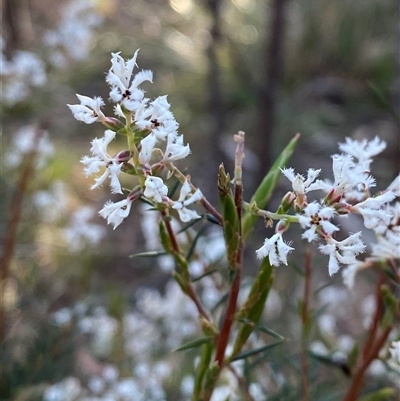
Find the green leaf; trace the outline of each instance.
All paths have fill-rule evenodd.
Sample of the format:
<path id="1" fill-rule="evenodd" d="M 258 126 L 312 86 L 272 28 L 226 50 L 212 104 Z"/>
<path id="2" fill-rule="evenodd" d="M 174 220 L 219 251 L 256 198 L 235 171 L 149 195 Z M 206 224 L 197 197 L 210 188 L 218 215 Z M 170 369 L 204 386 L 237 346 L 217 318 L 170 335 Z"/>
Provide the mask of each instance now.
<path id="1" fill-rule="evenodd" d="M 159 224 L 159 228 L 160 240 L 162 245 L 166 252 L 171 254 L 173 253 L 173 249 L 172 245 L 171 240 L 167 232 L 165 225 L 163 221 L 160 221 Z"/>
<path id="2" fill-rule="evenodd" d="M 173 352 L 183 351 L 186 350 L 196 348 L 204 344 L 211 342 L 213 338 L 212 336 L 207 336 L 189 342 L 173 350 Z"/>
<path id="3" fill-rule="evenodd" d="M 293 152 L 299 138 L 299 134 L 297 134 L 289 143 L 277 159 L 266 176 L 265 177 L 254 194 L 249 203 L 256 202 L 257 207 L 264 208 L 269 200 L 279 180 L 281 173 L 280 169 L 286 165 L 290 158 Z M 248 239 L 252 229 L 259 217 L 251 214 L 251 212 L 246 212 L 242 220 L 243 234 L 244 242 Z"/>
<path id="4" fill-rule="evenodd" d="M 180 184 L 180 181 L 178 180 L 176 180 L 172 187 L 169 189 L 168 193 L 168 197 L 171 198 L 172 198 L 178 188 Z"/>
<path id="5" fill-rule="evenodd" d="M 213 346 L 211 343 L 207 343 L 202 346 L 201 353 L 200 362 L 196 370 L 196 375 L 194 385 L 193 395 L 192 399 L 197 401 L 200 397 L 201 390 L 203 386 L 203 381 L 208 368 L 210 365 L 212 356 Z"/>
<path id="6" fill-rule="evenodd" d="M 206 372 L 205 375 L 204 386 L 204 390 L 201 398 L 199 399 L 209 399 L 212 393 L 218 379 L 220 369 L 216 361 L 214 361 L 209 367 Z"/>
<path id="7" fill-rule="evenodd" d="M 266 351 L 282 343 L 283 341 L 284 340 L 279 340 L 275 342 L 262 347 L 257 348 L 252 350 L 245 351 L 235 356 L 231 361 L 235 361 L 245 359 L 258 354 Z"/>
<path id="8" fill-rule="evenodd" d="M 130 255 L 129 254 L 129 258 L 144 257 L 156 257 L 161 256 L 166 254 L 166 252 L 161 250 L 159 251 L 150 251 L 138 253 Z"/>
<path id="9" fill-rule="evenodd" d="M 255 326 L 255 329 L 263 332 L 273 337 L 283 341 L 285 340 L 284 336 L 272 330 L 262 326 Z"/>
<path id="10" fill-rule="evenodd" d="M 220 200 L 222 207 L 222 212 L 225 243 L 226 244 L 228 261 L 231 269 L 236 271 L 237 255 L 240 239 L 240 225 L 233 194 L 231 189 L 230 178 L 229 174 L 226 173 L 223 165 L 221 164 L 219 168 L 218 181 L 218 188 Z"/>
<path id="11" fill-rule="evenodd" d="M 183 226 L 177 233 L 178 234 L 182 233 L 184 232 L 197 223 L 203 219 L 201 218 L 197 218 L 199 219 L 192 220 L 188 223 Z M 204 231 L 203 227 L 202 230 Z"/>
<path id="12" fill-rule="evenodd" d="M 191 281 L 192 283 L 200 280 L 205 277 L 214 273 L 218 271 L 218 269 L 212 269 L 197 277 L 193 278 L 192 279 Z"/>
<path id="13" fill-rule="evenodd" d="M 196 370 L 195 381 L 193 395 L 192 399 L 197 401 L 200 397 L 201 390 L 202 388 L 203 382 L 206 372 L 210 365 L 212 359 L 213 343 L 206 343 L 202 345 L 202 349 L 200 358 L 200 362 Z"/>
<path id="14" fill-rule="evenodd" d="M 245 323 L 240 326 L 233 348 L 232 357 L 239 353 L 242 348 L 254 329 L 260 318 L 264 309 L 265 305 L 273 280 L 273 274 L 274 270 L 269 262 L 268 258 L 264 258 L 261 263 L 259 271 L 255 278 L 247 298 L 238 312 L 236 318 Z"/>
<path id="15" fill-rule="evenodd" d="M 197 243 L 202 234 L 205 230 L 205 226 L 203 226 L 197 233 L 191 244 L 186 256 L 186 260 L 188 261 L 190 260 L 192 256 Z"/>
<path id="16" fill-rule="evenodd" d="M 207 214 L 205 215 L 207 220 L 212 223 L 219 225 L 220 225 L 219 221 L 212 215 L 211 214 Z"/>

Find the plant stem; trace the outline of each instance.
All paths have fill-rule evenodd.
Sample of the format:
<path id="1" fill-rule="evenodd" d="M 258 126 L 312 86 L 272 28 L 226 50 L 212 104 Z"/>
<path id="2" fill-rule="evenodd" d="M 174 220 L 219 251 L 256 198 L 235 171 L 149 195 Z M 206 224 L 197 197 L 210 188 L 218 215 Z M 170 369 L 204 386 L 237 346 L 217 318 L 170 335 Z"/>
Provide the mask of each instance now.
<path id="1" fill-rule="evenodd" d="M 193 287 L 193 286 L 189 280 L 185 280 L 185 285 L 186 293 L 189 297 L 194 303 L 200 315 L 204 317 L 207 321 L 211 321 L 208 314 L 204 308 Z M 168 219 L 164 219 L 164 223 L 166 227 L 167 232 L 170 239 L 173 250 L 173 256 L 179 265 L 179 259 L 183 257 L 178 244 L 175 234 L 173 230 L 170 222 Z M 163 211 L 161 212 L 164 217 L 167 216 L 167 211 Z"/>
<path id="2" fill-rule="evenodd" d="M 239 226 L 238 230 L 239 236 L 239 242 L 236 254 L 235 266 L 231 266 L 235 272 L 235 276 L 231 288 L 229 296 L 227 308 L 221 330 L 217 340 L 215 360 L 219 368 L 219 373 L 223 369 L 225 353 L 227 347 L 236 311 L 238 296 L 240 287 L 243 258 L 243 252 L 244 246 L 242 232 L 243 193 L 242 176 L 242 160 L 244 156 L 244 133 L 240 132 L 235 137 L 235 141 L 237 145 L 235 161 L 235 170 L 234 181 L 235 185 L 234 194 L 234 198 Z M 207 393 L 204 401 L 209 401 L 212 394 L 212 390 L 208 395 Z"/>
<path id="3" fill-rule="evenodd" d="M 309 378 L 309 365 L 307 355 L 307 343 L 309 328 L 309 304 L 310 300 L 311 278 L 311 262 L 312 256 L 310 250 L 307 250 L 305 256 L 305 266 L 304 289 L 304 297 L 303 301 L 301 318 L 302 322 L 302 336 L 301 359 L 301 374 L 303 393 L 303 401 L 307 401 L 310 400 L 309 383 L 308 376 Z"/>
<path id="4" fill-rule="evenodd" d="M 356 401 L 359 393 L 364 384 L 364 376 L 366 371 L 370 365 L 378 356 L 381 349 L 385 344 L 392 329 L 392 326 L 385 327 L 382 332 L 378 334 L 380 321 L 383 313 L 383 304 L 381 294 L 381 287 L 383 283 L 384 275 L 382 271 L 380 274 L 375 293 L 376 297 L 376 307 L 372 322 L 369 331 L 367 339 L 365 342 L 357 364 L 356 370 L 352 376 L 352 381 L 346 394 L 342 401 Z"/>

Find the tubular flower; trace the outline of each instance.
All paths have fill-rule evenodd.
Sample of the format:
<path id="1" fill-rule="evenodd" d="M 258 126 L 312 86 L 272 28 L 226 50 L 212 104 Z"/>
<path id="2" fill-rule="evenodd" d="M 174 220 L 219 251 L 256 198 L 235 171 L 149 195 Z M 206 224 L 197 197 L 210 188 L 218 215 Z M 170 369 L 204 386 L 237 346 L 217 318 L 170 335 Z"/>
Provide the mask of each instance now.
<path id="1" fill-rule="evenodd" d="M 359 203 L 356 205 L 351 207 L 353 211 L 355 211 L 363 216 L 364 220 L 364 224 L 366 228 L 371 229 L 375 229 L 383 223 L 386 227 L 388 225 L 392 217 L 383 207 L 384 206 L 394 200 L 396 196 L 392 191 L 387 191 L 382 194 L 375 197 L 368 198 L 364 201 Z"/>
<path id="2" fill-rule="evenodd" d="M 115 203 L 108 201 L 104 206 L 99 212 L 99 213 L 103 218 L 107 219 L 107 223 L 113 225 L 115 230 L 129 214 L 130 212 L 133 201 L 129 197 L 121 201 Z"/>
<path id="3" fill-rule="evenodd" d="M 112 57 L 111 61 L 112 65 L 106 77 L 106 81 L 111 86 L 110 96 L 111 100 L 117 103 L 121 102 L 127 110 L 134 111 L 138 109 L 144 98 L 144 92 L 138 88 L 140 84 L 146 81 L 152 82 L 153 76 L 152 71 L 144 70 L 135 75 L 131 83 L 132 74 L 133 70 L 136 65 L 136 60 L 138 53 L 138 49 L 132 59 L 126 61 L 117 53 L 112 53 Z"/>
<path id="4" fill-rule="evenodd" d="M 299 174 L 295 174 L 293 168 L 285 168 L 281 170 L 283 175 L 284 175 L 292 182 L 292 186 L 293 190 L 296 195 L 304 195 L 308 192 L 314 190 L 322 189 L 321 185 L 314 182 L 322 170 L 318 169 L 313 169 L 311 168 L 307 170 L 307 179 L 305 179 L 303 175 Z"/>
<path id="5" fill-rule="evenodd" d="M 100 122 L 104 121 L 106 117 L 101 111 L 101 107 L 104 106 L 104 100 L 100 97 L 94 97 L 93 99 L 89 97 L 77 94 L 77 96 L 80 102 L 80 105 L 68 105 L 68 106 L 76 119 L 83 122 L 87 124 L 91 124 L 95 122 Z"/>
<path id="6" fill-rule="evenodd" d="M 327 244 L 319 246 L 320 252 L 324 254 L 329 255 L 329 265 L 328 263 L 330 277 L 331 276 L 336 273 L 340 268 L 339 262 L 343 264 L 347 264 L 349 265 L 358 263 L 356 256 L 361 253 L 365 251 L 365 246 L 361 239 L 361 232 L 359 232 L 349 236 L 349 237 L 342 241 L 337 241 L 330 237 L 327 237 Z"/>
<path id="7" fill-rule="evenodd" d="M 198 188 L 193 194 L 188 180 L 186 180 L 181 189 L 180 194 L 178 201 L 173 202 L 172 208 L 178 211 L 179 216 L 182 222 L 187 222 L 201 217 L 196 211 L 190 210 L 185 207 L 189 205 L 200 200 L 203 196 L 200 190 Z"/>
<path id="8" fill-rule="evenodd" d="M 383 141 L 376 137 L 371 141 L 367 141 L 365 138 L 363 141 L 356 141 L 350 138 L 346 138 L 346 143 L 339 143 L 339 149 L 344 152 L 358 159 L 359 164 L 361 165 L 365 171 L 369 171 L 370 165 L 372 161 L 371 157 L 375 156 L 383 151 L 386 147 L 386 142 Z"/>
<path id="9" fill-rule="evenodd" d="M 177 134 L 177 130 L 179 126 L 174 117 L 173 113 L 169 111 L 170 105 L 167 101 L 167 96 L 161 96 L 152 101 L 149 107 L 147 104 L 149 99 L 145 99 L 135 113 L 135 122 L 138 127 L 142 129 L 148 129 L 159 139 L 165 139 L 170 134 Z"/>
<path id="10" fill-rule="evenodd" d="M 274 266 L 278 266 L 282 263 L 287 265 L 287 257 L 288 253 L 295 249 L 284 242 L 281 233 L 275 233 L 270 239 L 266 238 L 262 247 L 256 251 L 257 258 L 261 259 L 269 255 L 270 264 Z"/>
<path id="11" fill-rule="evenodd" d="M 308 242 L 312 242 L 318 238 L 318 233 L 330 235 L 334 232 L 340 229 L 328 220 L 332 219 L 335 215 L 335 209 L 331 207 L 322 207 L 319 203 L 315 201 L 307 205 L 304 209 L 304 215 L 298 215 L 299 219 L 299 222 L 303 228 L 309 228 L 302 234 L 302 238 L 308 240 Z"/>
<path id="12" fill-rule="evenodd" d="M 142 164 L 149 164 L 151 159 L 152 153 L 155 146 L 157 140 L 156 136 L 152 133 L 151 133 L 143 139 L 141 141 L 141 149 L 139 153 L 139 162 Z"/>
<path id="13" fill-rule="evenodd" d="M 190 149 L 189 145 L 183 146 L 183 135 L 179 135 L 169 134 L 168 136 L 167 145 L 164 157 L 161 162 L 169 162 L 178 160 L 182 159 L 186 157 L 190 154 Z"/>
<path id="14" fill-rule="evenodd" d="M 92 142 L 91 152 L 93 156 L 85 156 L 80 160 L 85 166 L 84 171 L 87 177 L 100 171 L 100 167 L 106 167 L 106 169 L 100 177 L 95 178 L 95 184 L 91 186 L 91 189 L 99 188 L 109 176 L 111 181 L 110 185 L 113 193 L 122 193 L 121 185 L 118 178 L 122 167 L 122 163 L 130 159 L 130 152 L 120 152 L 116 157 L 111 157 L 107 152 L 107 148 L 109 144 L 115 137 L 116 133 L 110 130 L 106 130 L 104 138 L 95 138 Z M 123 153 L 123 157 L 119 157 Z"/>
<path id="15" fill-rule="evenodd" d="M 168 187 L 166 186 L 161 178 L 158 177 L 148 176 L 145 182 L 145 187 L 144 196 L 155 201 L 155 202 L 160 203 L 162 202 L 162 197 L 167 195 L 168 191 Z"/>

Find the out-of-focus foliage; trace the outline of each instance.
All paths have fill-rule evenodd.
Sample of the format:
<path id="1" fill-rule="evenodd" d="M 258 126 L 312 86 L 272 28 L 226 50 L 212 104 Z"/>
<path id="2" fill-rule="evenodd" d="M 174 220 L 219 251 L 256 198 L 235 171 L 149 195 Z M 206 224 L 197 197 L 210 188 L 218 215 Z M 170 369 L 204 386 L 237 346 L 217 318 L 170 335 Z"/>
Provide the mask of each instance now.
<path id="1" fill-rule="evenodd" d="M 170 353 L 173 349 L 199 336 L 196 314 L 170 278 L 173 262 L 168 257 L 131 259 L 127 256 L 139 250 L 160 251 L 152 223 L 133 213 L 115 233 L 96 216 L 108 195 L 101 190 L 89 191 L 78 159 L 89 151 L 91 140 L 104 134 L 98 126 L 78 125 L 65 105 L 76 102 L 75 93 L 108 98 L 103 73 L 109 69 L 110 52 L 120 52 L 128 58 L 140 47 L 140 68 L 155 70 L 154 84 L 146 87 L 149 98 L 165 92 L 194 155 L 187 162 L 194 183 L 206 192 L 215 191 L 218 163 L 232 164 L 231 134 L 245 129 L 247 138 L 244 178 L 249 195 L 268 168 L 258 150 L 260 142 L 268 141 L 271 157 L 275 157 L 297 131 L 303 135 L 292 164 L 300 172 L 311 166 L 323 167 L 323 158 L 336 151 L 337 141 L 347 136 L 372 138 L 377 134 L 389 144 L 384 159 L 376 159 L 376 175 L 384 187 L 398 170 L 399 121 L 398 114 L 399 86 L 398 39 L 395 35 L 399 3 L 394 0 L 333 1 L 323 0 L 286 1 L 282 78 L 278 85 L 275 124 L 267 133 L 260 129 L 260 95 L 271 59 L 264 57 L 271 38 L 274 3 L 257 0 L 196 1 L 192 0 L 100 0 L 36 1 L 4 0 L 2 18 L 2 106 L 1 233 L 3 245 L 10 228 L 10 217 L 27 153 L 35 146 L 30 143 L 35 125 L 46 121 L 47 133 L 42 139 L 20 210 L 13 257 L 7 277 L 2 282 L 5 334 L 1 346 L 0 400 L 72 400 L 77 399 L 158 400 L 187 400 L 192 389 L 193 351 Z M 312 400 L 339 400 L 348 380 L 339 362 L 333 371 L 326 366 L 355 347 L 355 338 L 362 336 L 374 305 L 370 287 L 373 276 L 360 281 L 352 293 L 344 289 L 340 280 L 327 277 L 325 266 L 317 256 L 314 261 L 315 291 L 313 295 L 315 325 L 310 328 L 310 375 Z M 296 341 L 301 331 L 295 308 L 301 294 L 302 278 L 293 267 L 276 269 L 276 285 L 270 292 L 262 323 L 280 333 L 289 341 L 245 362 L 239 361 L 254 400 L 298 400 L 302 391 Z M 207 259 L 210 269 L 218 272 L 225 263 L 220 237 L 213 230 L 204 230 L 195 251 Z M 366 394 L 392 385 L 398 377 L 395 368 L 378 361 L 369 372 Z M 221 314 L 222 283 L 228 278 L 222 275 L 214 280 L 206 276 L 199 284 L 206 304 Z M 226 372 L 214 401 L 223 400 L 238 383 L 233 372 Z M 255 272 L 253 255 L 246 255 L 245 276 Z M 262 332 L 250 339 L 255 347 L 269 337 Z M 200 265 L 190 265 L 192 276 L 204 274 Z M 188 229 L 187 247 L 196 234 Z M 284 194 L 283 185 L 271 205 Z M 395 400 L 398 395 L 392 394 L 385 399 Z"/>

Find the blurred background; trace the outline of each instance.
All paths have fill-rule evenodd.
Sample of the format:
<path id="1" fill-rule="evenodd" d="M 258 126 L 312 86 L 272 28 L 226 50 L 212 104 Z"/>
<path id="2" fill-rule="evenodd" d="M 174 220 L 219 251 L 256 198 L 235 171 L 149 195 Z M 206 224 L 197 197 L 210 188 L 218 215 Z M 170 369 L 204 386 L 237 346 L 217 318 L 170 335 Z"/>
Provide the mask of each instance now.
<path id="1" fill-rule="evenodd" d="M 78 103 L 75 94 L 109 97 L 105 76 L 110 67 L 111 51 L 130 59 L 139 47 L 138 68 L 154 70 L 154 83 L 142 85 L 148 98 L 166 94 L 192 155 L 179 165 L 192 175 L 192 181 L 216 204 L 216 171 L 222 161 L 231 171 L 234 154 L 233 134 L 240 130 L 246 131 L 246 157 L 244 161 L 245 196 L 247 200 L 290 139 L 298 132 L 302 135 L 290 165 L 303 174 L 309 167 L 322 168 L 322 178 L 331 178 L 331 157 L 347 136 L 356 139 L 380 137 L 389 144 L 383 154 L 375 159 L 372 173 L 383 190 L 399 172 L 400 27 L 397 0 L 169 0 L 63 0 L 4 0 L 2 4 L 1 116 L 2 154 L 1 184 L 2 296 L 1 334 L 2 338 L 0 400 L 188 400 L 195 353 L 170 353 L 180 344 L 199 335 L 196 313 L 170 279 L 173 263 L 167 258 L 129 258 L 135 252 L 161 249 L 151 228 L 156 224 L 140 204 L 115 232 L 96 214 L 110 197 L 108 186 L 91 192 L 79 159 L 89 153 L 90 141 L 105 132 L 99 124 L 86 125 L 75 120 L 66 105 Z M 301 329 L 295 306 L 301 296 L 303 277 L 290 267 L 276 269 L 276 284 L 269 299 L 264 318 L 268 325 L 289 340 L 269 354 L 247 371 L 251 400 L 298 400 L 301 389 L 295 345 Z M 314 260 L 313 303 L 318 316 L 309 345 L 329 356 L 342 355 L 350 351 L 365 328 L 374 305 L 370 294 L 375 275 L 361 277 L 352 292 L 344 288 L 340 275 L 329 279 L 326 259 L 317 255 Z M 205 265 L 224 268 L 223 249 L 218 232 L 202 221 L 181 241 L 189 243 L 197 231 L 202 231 L 191 270 L 195 277 Z M 324 363 L 314 357 L 312 363 L 313 400 L 339 400 L 348 379 L 338 363 L 333 376 Z M 218 313 L 224 274 L 198 284 L 205 303 Z M 246 274 L 250 276 L 257 270 L 253 252 L 270 233 L 260 226 L 255 232 L 247 255 Z M 368 390 L 381 388 L 394 382 L 383 361 L 371 373 Z M 225 399 L 236 379 L 224 376 L 216 401 Z M 273 210 L 290 186 L 283 179 L 269 207 Z M 105 114 L 113 115 L 111 104 L 106 104 Z M 302 255 L 299 251 L 298 267 L 302 269 Z M 124 141 L 114 143 L 116 152 Z"/>

